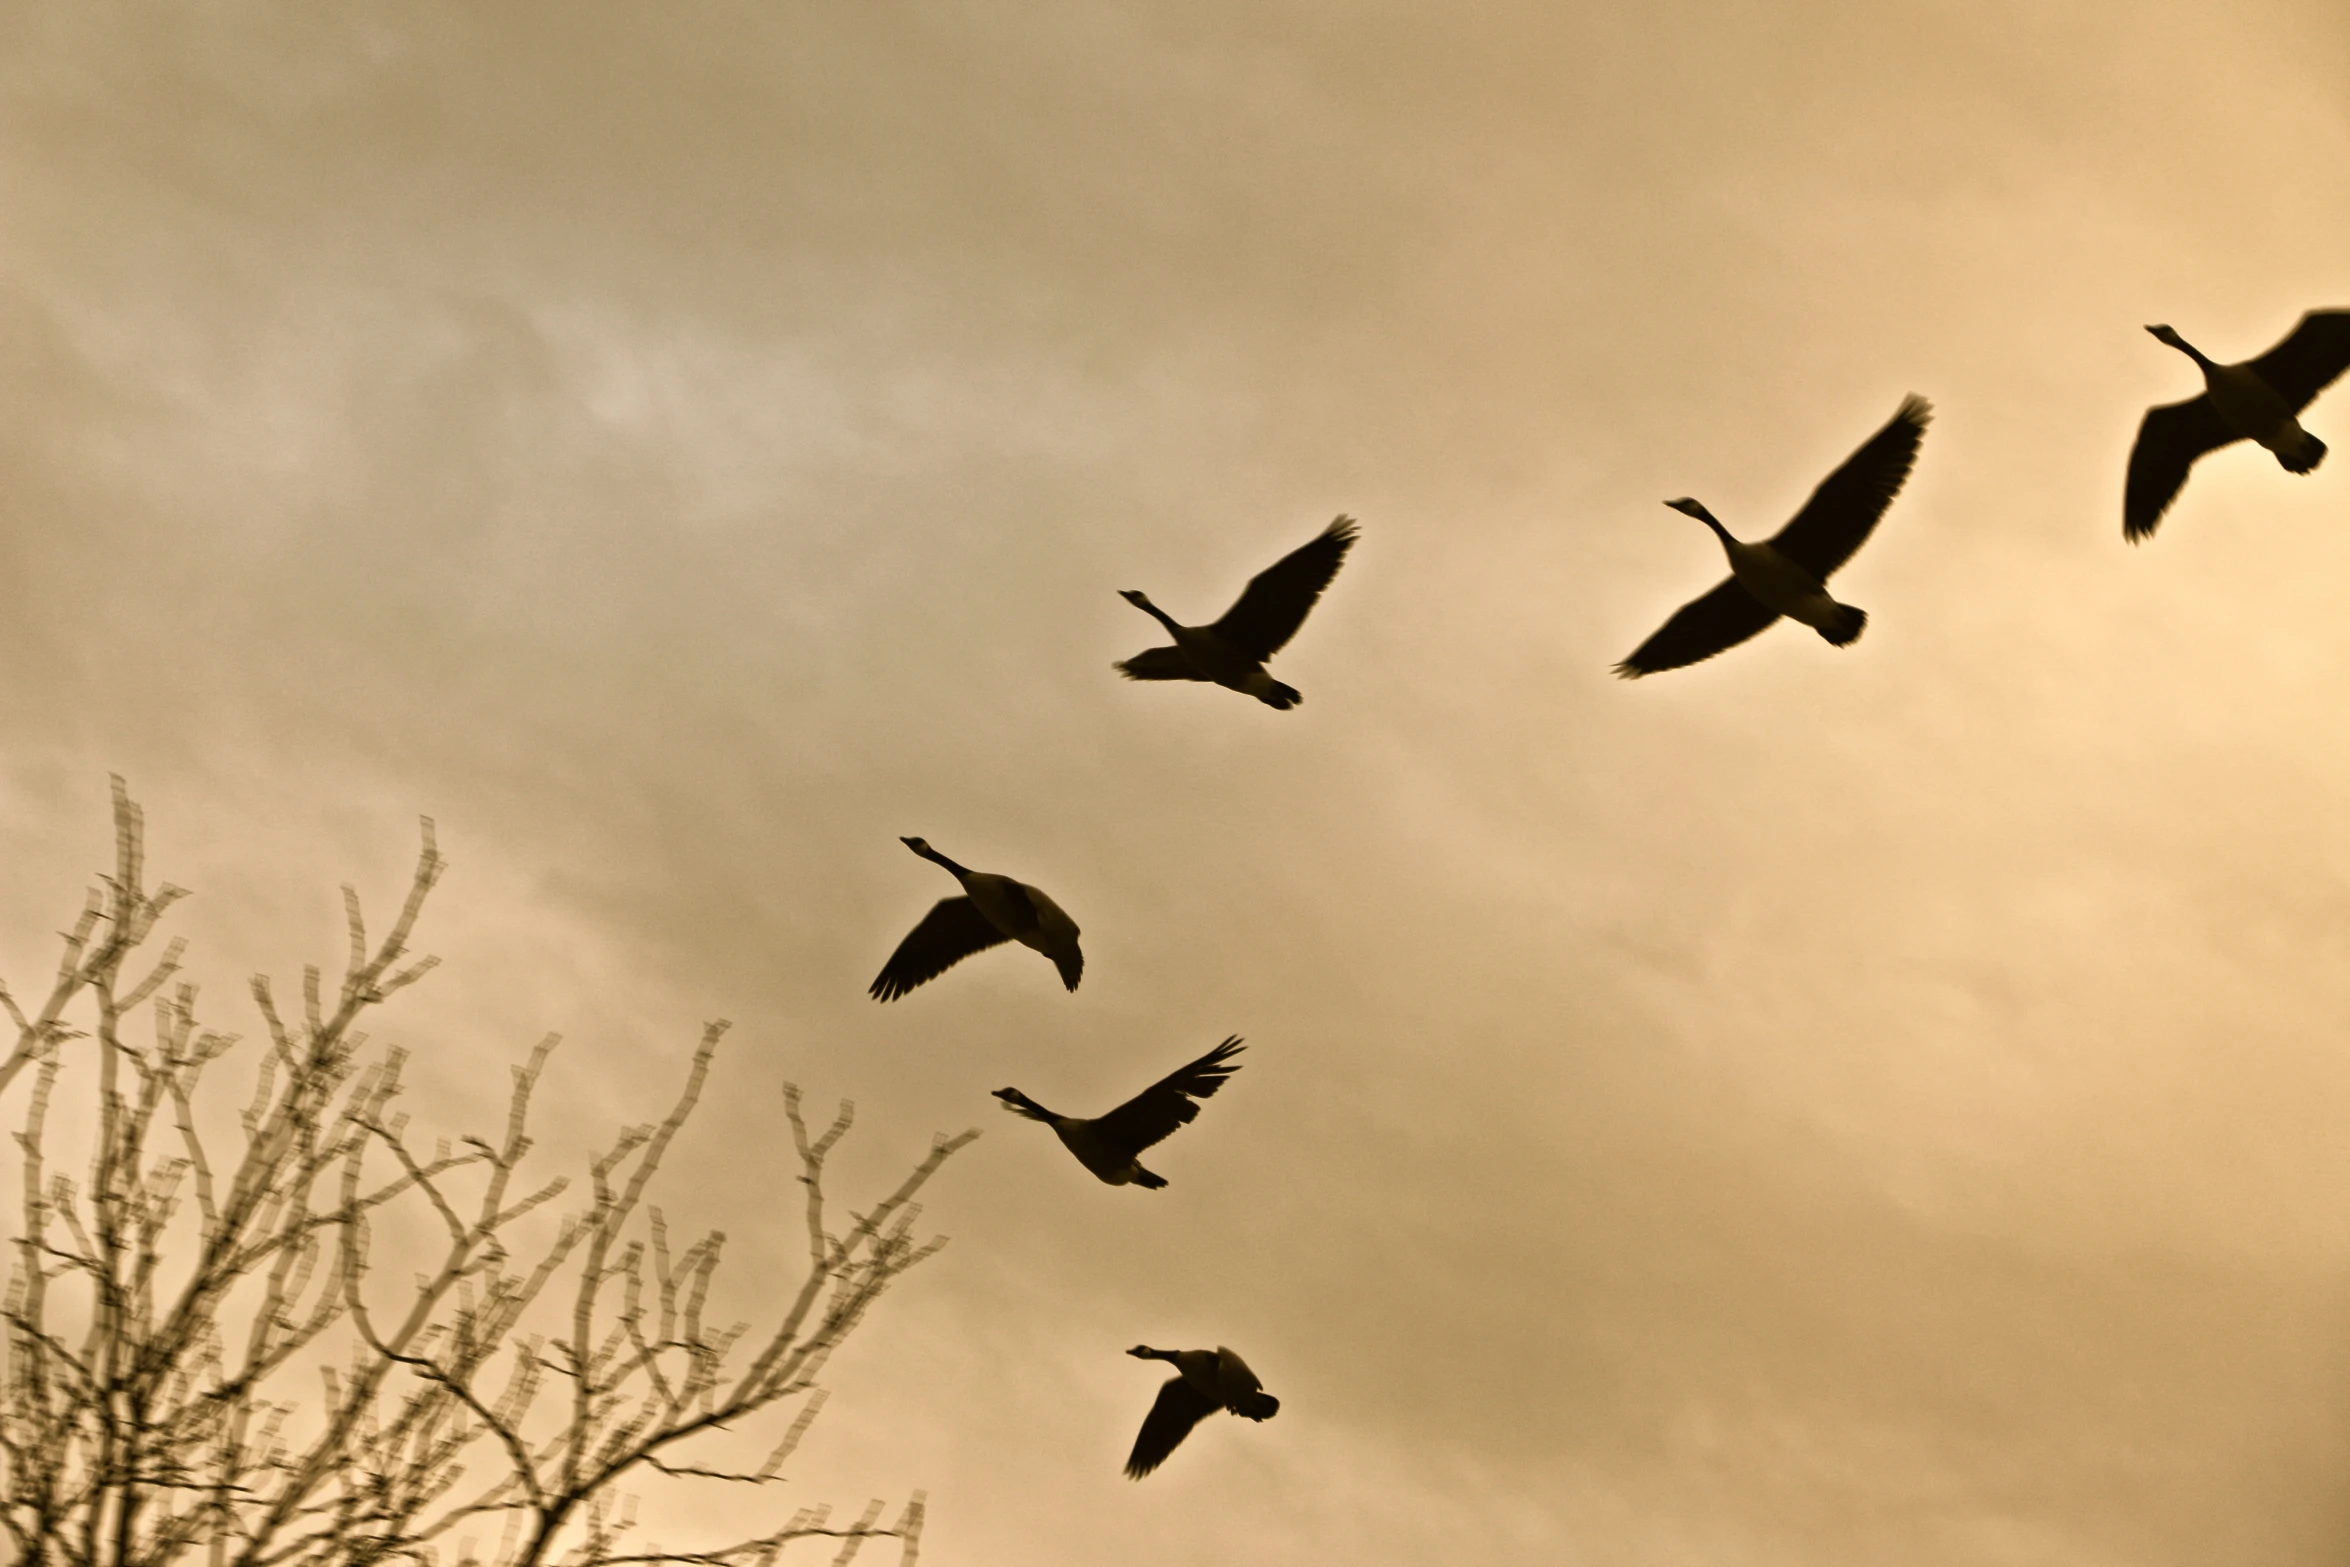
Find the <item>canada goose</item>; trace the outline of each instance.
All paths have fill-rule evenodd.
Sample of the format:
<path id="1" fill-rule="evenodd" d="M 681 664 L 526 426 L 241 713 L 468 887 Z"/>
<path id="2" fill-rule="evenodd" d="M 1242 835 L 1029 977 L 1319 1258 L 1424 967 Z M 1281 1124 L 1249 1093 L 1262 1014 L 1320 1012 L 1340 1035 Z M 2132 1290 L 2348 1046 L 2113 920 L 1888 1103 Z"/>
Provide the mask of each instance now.
<path id="1" fill-rule="evenodd" d="M 966 895 L 941 899 L 896 948 L 868 992 L 880 1002 L 896 999 L 972 954 L 1013 939 L 1052 959 L 1067 990 L 1077 989 L 1083 968 L 1078 926 L 1042 891 L 1006 876 L 969 870 L 931 848 L 922 837 L 901 838 L 914 853 L 945 868 L 961 882 Z"/>
<path id="2" fill-rule="evenodd" d="M 1163 1384 L 1144 1422 L 1125 1467 L 1128 1478 L 1139 1479 L 1154 1471 L 1201 1420 L 1220 1409 L 1261 1422 L 1277 1413 L 1280 1401 L 1263 1390 L 1258 1379 L 1237 1354 L 1223 1346 L 1212 1352 L 1204 1350 L 1174 1351 L 1138 1346 L 1126 1352 L 1133 1357 L 1164 1360 L 1174 1365 L 1180 1373 Z"/>
<path id="3" fill-rule="evenodd" d="M 1106 1114 L 1092 1119 L 1071 1118 L 1049 1111 L 1014 1087 L 993 1092 L 1011 1112 L 1050 1125 L 1066 1148 L 1100 1180 L 1111 1185 L 1134 1184 L 1149 1190 L 1166 1187 L 1168 1181 L 1138 1164 L 1138 1155 L 1196 1118 L 1200 1109 L 1194 1101 L 1214 1094 L 1238 1067 L 1232 1059 L 1243 1047 L 1240 1036 L 1230 1036 L 1205 1055 L 1176 1070 Z"/>
<path id="4" fill-rule="evenodd" d="M 1292 708 L 1303 699 L 1296 689 L 1272 678 L 1262 665 L 1291 639 L 1336 573 L 1358 533 L 1352 518 L 1341 514 L 1322 533 L 1252 578 L 1237 602 L 1212 626 L 1182 627 L 1138 590 L 1122 590 L 1120 596 L 1158 620 L 1175 645 L 1150 648 L 1113 666 L 1131 680 L 1205 680 L 1248 694 L 1280 711 Z"/>
<path id="5" fill-rule="evenodd" d="M 2130 455 L 2125 491 L 2124 538 L 2134 543 L 2150 536 L 2186 481 L 2191 466 L 2203 454 L 2245 438 L 2273 452 L 2284 470 L 2300 475 L 2314 470 L 2326 453 L 2325 443 L 2299 426 L 2296 416 L 2350 365 L 2350 309 L 2309 311 L 2284 339 L 2258 358 L 2232 365 L 2215 364 L 2167 325 L 2147 326 L 2148 333 L 2192 358 L 2205 377 L 2204 395 L 2147 411 Z"/>
<path id="6" fill-rule="evenodd" d="M 1814 627 L 1829 644 L 1841 647 L 1857 639 L 1865 626 L 1866 612 L 1832 599 L 1824 584 L 1861 546 L 1906 480 L 1931 414 L 1929 403 L 1913 395 L 1906 398 L 1892 419 L 1817 487 L 1801 511 L 1767 542 L 1739 542 L 1700 502 L 1688 497 L 1664 503 L 1706 524 L 1716 535 L 1727 553 L 1733 576 L 1682 608 L 1614 670 L 1627 679 L 1697 663 L 1750 638 L 1784 615 Z"/>

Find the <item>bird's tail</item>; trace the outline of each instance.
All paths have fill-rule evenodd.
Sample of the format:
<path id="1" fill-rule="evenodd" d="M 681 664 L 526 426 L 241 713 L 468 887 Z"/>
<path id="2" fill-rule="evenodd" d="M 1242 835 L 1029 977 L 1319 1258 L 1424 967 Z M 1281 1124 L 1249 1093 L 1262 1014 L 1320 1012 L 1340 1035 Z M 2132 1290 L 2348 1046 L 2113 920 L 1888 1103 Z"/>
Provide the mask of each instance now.
<path id="1" fill-rule="evenodd" d="M 1302 700 L 1302 695 L 1297 689 L 1279 681 L 1271 681 L 1269 690 L 1260 695 L 1260 699 L 1277 710 L 1286 711 L 1298 705 Z"/>
<path id="2" fill-rule="evenodd" d="M 2327 451 L 2326 444 L 2313 434 L 2303 430 L 2301 446 L 2291 457 L 2279 453 L 2279 462 L 2287 471 L 2297 474 L 2305 474 L 2315 469 L 2323 459 Z"/>
<path id="3" fill-rule="evenodd" d="M 1165 1178 L 1136 1164 L 1131 1184 L 1147 1189 L 1162 1189 L 1169 1184 Z"/>
<path id="4" fill-rule="evenodd" d="M 1829 625 L 1818 628 L 1821 636 L 1832 645 L 1840 647 L 1848 645 L 1860 637 L 1867 621 L 1866 612 L 1852 605 L 1837 604 L 1838 614 Z"/>
<path id="5" fill-rule="evenodd" d="M 1006 1088 L 994 1091 L 994 1096 L 1003 1102 L 1006 1109 L 1032 1120 L 1047 1122 L 1051 1121 L 1051 1113 L 1016 1088 Z"/>
<path id="6" fill-rule="evenodd" d="M 1233 1412 L 1249 1419 L 1260 1422 L 1269 1419 L 1277 1413 L 1280 1401 L 1274 1396 L 1260 1389 L 1245 1395 L 1233 1408 Z"/>

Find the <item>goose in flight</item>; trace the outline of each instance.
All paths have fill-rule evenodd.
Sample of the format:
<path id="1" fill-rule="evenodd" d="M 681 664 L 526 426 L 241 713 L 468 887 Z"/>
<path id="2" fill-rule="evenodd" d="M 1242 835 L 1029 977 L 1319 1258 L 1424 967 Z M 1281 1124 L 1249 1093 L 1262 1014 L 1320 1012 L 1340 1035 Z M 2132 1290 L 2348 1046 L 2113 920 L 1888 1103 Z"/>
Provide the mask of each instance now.
<path id="1" fill-rule="evenodd" d="M 1008 1110 L 1051 1126 L 1065 1147 L 1100 1180 L 1111 1185 L 1133 1184 L 1150 1190 L 1166 1187 L 1167 1180 L 1139 1164 L 1139 1155 L 1197 1117 L 1200 1108 L 1195 1101 L 1214 1094 L 1239 1066 L 1232 1058 L 1244 1047 L 1239 1036 L 1230 1036 L 1205 1055 L 1176 1070 L 1101 1117 L 1083 1119 L 1060 1115 L 1046 1109 L 1016 1088 L 1007 1087 L 993 1092 Z"/>
<path id="2" fill-rule="evenodd" d="M 2298 424 L 2297 415 L 2350 365 L 2350 309 L 2308 311 L 2290 334 L 2260 357 L 2230 366 L 2214 363 L 2166 324 L 2146 327 L 2155 338 L 2189 356 L 2202 372 L 2207 390 L 2199 397 L 2150 409 L 2143 419 L 2129 461 L 2125 492 L 2124 537 L 2133 544 L 2150 536 L 2184 484 L 2193 463 L 2208 452 L 2246 438 L 2272 452 L 2285 470 L 2299 475 L 2312 471 L 2326 454 L 2325 444 Z"/>
<path id="3" fill-rule="evenodd" d="M 1174 1365 L 1179 1374 L 1163 1384 L 1143 1424 L 1125 1468 L 1128 1478 L 1140 1479 L 1156 1469 L 1202 1419 L 1220 1409 L 1260 1422 L 1273 1417 L 1280 1401 L 1265 1391 L 1250 1368 L 1231 1349 L 1174 1351 L 1138 1346 L 1126 1352 L 1133 1357 L 1164 1360 Z"/>
<path id="4" fill-rule="evenodd" d="M 1664 503 L 1706 524 L 1724 546 L 1733 575 L 1710 592 L 1684 606 L 1615 669 L 1627 679 L 1689 665 L 1715 655 L 1754 636 L 1783 615 L 1814 627 L 1829 644 L 1842 647 L 1859 638 L 1867 618 L 1864 611 L 1831 598 L 1824 583 L 1866 540 L 1909 474 L 1932 410 L 1923 398 L 1907 396 L 1892 419 L 1819 485 L 1800 512 L 1767 542 L 1738 541 L 1700 502 L 1688 497 Z"/>
<path id="5" fill-rule="evenodd" d="M 1011 939 L 1050 957 L 1068 991 L 1078 988 L 1083 966 L 1078 927 L 1043 891 L 1003 875 L 971 871 L 931 848 L 922 837 L 901 838 L 912 852 L 946 869 L 963 885 L 964 895 L 940 900 L 895 949 L 868 992 L 884 1003 L 903 995 L 971 955 Z"/>
<path id="6" fill-rule="evenodd" d="M 1262 666 L 1292 638 L 1336 573 L 1357 536 L 1355 521 L 1342 514 L 1318 536 L 1253 577 L 1239 599 L 1211 626 L 1181 626 L 1140 591 L 1122 590 L 1120 596 L 1158 620 L 1174 644 L 1151 648 L 1112 666 L 1132 680 L 1191 680 L 1211 682 L 1251 695 L 1277 710 L 1288 710 L 1303 700 L 1297 689 L 1274 679 Z"/>

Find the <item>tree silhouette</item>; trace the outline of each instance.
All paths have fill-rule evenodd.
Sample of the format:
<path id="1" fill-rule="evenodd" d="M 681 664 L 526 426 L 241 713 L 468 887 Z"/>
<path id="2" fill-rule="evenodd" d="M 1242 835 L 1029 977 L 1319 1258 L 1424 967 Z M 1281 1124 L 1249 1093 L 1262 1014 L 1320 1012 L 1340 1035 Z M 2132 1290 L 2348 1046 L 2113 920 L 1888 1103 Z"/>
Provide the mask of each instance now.
<path id="1" fill-rule="evenodd" d="M 20 1562 L 91 1567 L 313 1567 L 380 1562 L 584 1567 L 661 1562 L 738 1567 L 775 1562 L 795 1541 L 832 1539 L 845 1564 L 872 1538 L 893 1538 L 913 1564 L 924 1514 L 919 1491 L 889 1521 L 877 1499 L 852 1520 L 804 1506 L 759 1536 L 677 1550 L 639 1539 L 633 1486 L 772 1485 L 822 1406 L 818 1374 L 887 1287 L 943 1244 L 914 1237 L 917 1192 L 974 1131 L 939 1139 L 896 1187 L 838 1231 L 827 1228 L 824 1164 L 853 1121 L 850 1104 L 812 1137 L 793 1086 L 784 1095 L 804 1187 L 808 1275 L 760 1328 L 705 1320 L 725 1236 L 714 1230 L 677 1249 L 647 1191 L 699 1098 L 727 1024 L 707 1026 L 675 1102 L 658 1122 L 626 1128 L 587 1168 L 587 1197 L 520 1261 L 508 1245 L 526 1215 L 545 1231 L 570 1183 L 523 1181 L 529 1103 L 557 1041 L 549 1037 L 515 1070 L 503 1131 L 419 1151 L 408 1142 L 400 1049 L 366 1054 L 360 1019 L 434 966 L 407 944 L 443 865 L 427 819 L 413 880 L 391 929 L 371 947 L 355 892 L 344 888 L 350 950 L 338 993 L 307 968 L 299 1017 L 284 1016 L 265 977 L 251 983 L 267 1035 L 233 1157 L 208 1151 L 198 1089 L 238 1039 L 200 1027 L 177 940 L 135 981 L 131 963 L 184 889 L 146 890 L 141 812 L 115 780 L 116 870 L 93 889 L 68 933 L 49 997 L 32 1013 L 0 986 L 18 1040 L 0 1065 L 0 1096 L 30 1073 L 17 1136 L 22 1202 L 0 1328 L 0 1520 Z M 86 1183 L 51 1171 L 63 1089 L 87 1082 L 91 1107 Z M 411 1217 L 439 1232 L 404 1285 L 372 1266 L 375 1228 Z M 763 1464 L 726 1469 L 706 1458 L 717 1433 L 764 1418 L 782 1427 Z M 153 1044 L 126 1039 L 124 1019 L 152 1004 Z"/>

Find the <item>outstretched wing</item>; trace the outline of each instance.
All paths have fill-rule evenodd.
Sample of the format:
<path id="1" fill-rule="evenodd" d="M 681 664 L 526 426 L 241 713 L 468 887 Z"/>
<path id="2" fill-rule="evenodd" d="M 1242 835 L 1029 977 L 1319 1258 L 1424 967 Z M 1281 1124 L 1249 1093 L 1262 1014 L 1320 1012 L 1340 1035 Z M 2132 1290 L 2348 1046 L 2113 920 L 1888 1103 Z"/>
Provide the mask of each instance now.
<path id="1" fill-rule="evenodd" d="M 1203 680 L 1207 678 L 1173 645 L 1148 649 L 1128 659 L 1117 662 L 1112 666 L 1127 678 L 1133 680 Z"/>
<path id="2" fill-rule="evenodd" d="M 1620 677 L 1629 679 L 1684 666 L 1709 658 L 1758 634 L 1779 617 L 1732 578 L 1682 607 L 1668 622 L 1614 668 Z"/>
<path id="3" fill-rule="evenodd" d="M 1890 421 L 1819 485 L 1801 511 L 1769 542 L 1781 554 L 1823 581 L 1850 558 L 1868 537 L 1910 473 L 1932 410 L 1923 398 L 1908 395 Z"/>
<path id="4" fill-rule="evenodd" d="M 2252 369 L 2287 401 L 2296 415 L 2350 365 L 2350 310 L 2323 310 L 2307 312 L 2286 339 L 2249 364 Z"/>
<path id="5" fill-rule="evenodd" d="M 1192 1101 L 1213 1095 L 1239 1066 L 1232 1058 L 1244 1048 L 1240 1036 L 1232 1036 L 1204 1055 L 1173 1072 L 1094 1121 L 1096 1131 L 1124 1153 L 1135 1154 L 1163 1140 L 1198 1116 L 1198 1105 Z"/>
<path id="6" fill-rule="evenodd" d="M 1211 627 L 1227 644 L 1255 661 L 1263 662 L 1290 640 L 1335 574 L 1358 534 L 1352 518 L 1341 515 L 1318 536 L 1255 576 L 1233 606 Z"/>
<path id="7" fill-rule="evenodd" d="M 1163 1384 L 1141 1429 L 1125 1467 L 1127 1477 L 1138 1480 L 1155 1470 L 1202 1419 L 1215 1411 L 1217 1405 L 1191 1385 L 1187 1378 L 1178 1375 Z"/>
<path id="8" fill-rule="evenodd" d="M 2129 459 L 2125 491 L 2124 538 L 2135 544 L 2150 536 L 2184 484 L 2193 463 L 2208 452 L 2240 438 L 2227 426 L 2206 394 L 2175 404 L 2156 406 L 2145 414 Z"/>
<path id="9" fill-rule="evenodd" d="M 967 895 L 942 899 L 899 944 L 868 991 L 877 1001 L 893 1000 L 948 969 L 963 958 L 1006 941 L 1007 937 L 989 922 Z"/>

